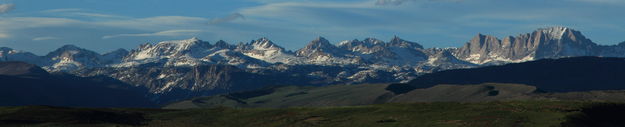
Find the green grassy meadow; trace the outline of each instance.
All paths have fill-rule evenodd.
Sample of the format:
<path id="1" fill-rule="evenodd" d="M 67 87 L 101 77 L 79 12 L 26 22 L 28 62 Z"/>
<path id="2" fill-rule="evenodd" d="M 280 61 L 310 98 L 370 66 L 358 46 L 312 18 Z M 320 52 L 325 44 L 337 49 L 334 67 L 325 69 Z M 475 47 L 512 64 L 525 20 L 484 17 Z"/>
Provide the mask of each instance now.
<path id="1" fill-rule="evenodd" d="M 409 126 L 445 127 L 468 126 L 482 127 L 521 126 L 534 127 L 571 126 L 587 124 L 589 119 L 595 118 L 594 114 L 585 114 L 582 109 L 596 105 L 614 104 L 602 102 L 547 101 L 511 101 L 507 102 L 490 102 L 468 103 L 447 102 L 391 104 L 382 104 L 359 106 L 327 107 L 260 108 L 234 108 L 226 107 L 204 108 L 177 110 L 165 109 L 130 109 L 108 108 L 71 108 L 40 106 L 6 107 L 0 108 L 0 125 L 5 126 L 99 126 L 107 127 L 114 126 L 185 127 L 216 126 L 247 127 L 279 127 L 292 126 L 296 127 L 317 126 L 335 127 L 340 126 L 357 126 L 361 127 L 372 126 Z"/>

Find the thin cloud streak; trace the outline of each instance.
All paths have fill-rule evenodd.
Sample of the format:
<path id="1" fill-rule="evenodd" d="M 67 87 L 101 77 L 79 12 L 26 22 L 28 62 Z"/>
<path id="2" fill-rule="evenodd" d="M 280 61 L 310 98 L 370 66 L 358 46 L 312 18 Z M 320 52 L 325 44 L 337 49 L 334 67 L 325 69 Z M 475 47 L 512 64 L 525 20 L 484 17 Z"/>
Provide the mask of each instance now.
<path id="1" fill-rule="evenodd" d="M 61 39 L 61 38 L 49 36 L 45 36 L 47 37 L 38 37 L 31 39 L 34 41 L 41 41 L 52 40 L 56 40 Z"/>
<path id="2" fill-rule="evenodd" d="M 53 9 L 41 11 L 41 12 L 46 13 L 52 13 L 67 12 L 74 12 L 83 11 L 83 9 L 77 8 L 62 8 L 60 9 Z"/>
<path id="3" fill-rule="evenodd" d="M 242 14 L 238 13 L 234 13 L 222 18 L 217 18 L 213 19 L 208 23 L 212 25 L 215 24 L 217 24 L 229 22 L 234 21 L 238 19 L 242 19 L 245 20 L 245 18 Z"/>
<path id="4" fill-rule="evenodd" d="M 122 37 L 141 37 L 160 36 L 176 36 L 189 35 L 196 34 L 202 32 L 201 30 L 168 30 L 166 31 L 162 31 L 153 33 L 149 33 L 131 34 L 123 34 L 113 35 L 103 36 L 102 39 L 108 39 Z"/>
<path id="5" fill-rule="evenodd" d="M 381 6 L 385 6 L 389 5 L 396 6 L 402 5 L 407 3 L 424 2 L 461 2 L 465 0 L 377 0 L 375 3 L 375 5 Z"/>

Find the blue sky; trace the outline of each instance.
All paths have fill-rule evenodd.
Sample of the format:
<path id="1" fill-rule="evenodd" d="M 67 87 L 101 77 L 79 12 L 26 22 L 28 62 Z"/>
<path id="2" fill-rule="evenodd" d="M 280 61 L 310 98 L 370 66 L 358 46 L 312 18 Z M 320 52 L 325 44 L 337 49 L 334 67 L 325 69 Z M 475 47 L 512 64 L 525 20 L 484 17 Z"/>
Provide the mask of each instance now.
<path id="1" fill-rule="evenodd" d="M 6 47 L 33 52 L 42 55 L 66 44 L 72 44 L 102 53 L 119 48 L 132 49 L 145 42 L 152 43 L 165 40 L 185 39 L 195 37 L 211 42 L 225 40 L 230 43 L 246 42 L 262 37 L 267 37 L 287 49 L 294 50 L 303 47 L 311 40 L 319 36 L 325 37 L 334 43 L 344 40 L 359 39 L 370 37 L 387 40 L 396 35 L 404 39 L 417 42 L 427 47 L 459 47 L 478 33 L 494 35 L 500 37 L 530 32 L 538 28 L 553 26 L 566 26 L 580 31 L 597 43 L 607 45 L 625 41 L 625 0 L 619 0 L 346 0 L 342 1 L 334 0 L 161 0 L 0 0 L 0 47 Z"/>

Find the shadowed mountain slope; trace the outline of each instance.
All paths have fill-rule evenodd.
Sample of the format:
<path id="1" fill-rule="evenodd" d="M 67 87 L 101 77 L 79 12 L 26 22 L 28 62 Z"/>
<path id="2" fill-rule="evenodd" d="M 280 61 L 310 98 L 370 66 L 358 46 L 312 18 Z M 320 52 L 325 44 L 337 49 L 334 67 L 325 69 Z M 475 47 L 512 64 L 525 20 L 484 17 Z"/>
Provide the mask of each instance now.
<path id="1" fill-rule="evenodd" d="M 620 90 L 625 89 L 625 78 L 621 77 L 625 74 L 625 58 L 582 57 L 572 57 L 574 58 L 550 59 L 546 59 L 529 62 L 486 67 L 470 69 L 465 69 L 451 70 L 423 75 L 418 77 L 407 84 L 415 88 L 426 88 L 441 84 L 463 84 L 498 83 L 510 83 L 525 84 L 535 86 L 539 89 L 547 91 L 561 92 L 574 91 L 607 90 Z"/>
<path id="2" fill-rule="evenodd" d="M 145 97 L 149 93 L 143 88 L 133 87 L 118 80 L 112 78 L 100 76 L 94 77 L 77 77 L 72 75 L 61 73 L 50 74 L 38 67 L 34 65 L 21 62 L 0 62 L 0 106 L 37 105 L 71 106 L 86 107 L 151 107 L 156 106 Z"/>

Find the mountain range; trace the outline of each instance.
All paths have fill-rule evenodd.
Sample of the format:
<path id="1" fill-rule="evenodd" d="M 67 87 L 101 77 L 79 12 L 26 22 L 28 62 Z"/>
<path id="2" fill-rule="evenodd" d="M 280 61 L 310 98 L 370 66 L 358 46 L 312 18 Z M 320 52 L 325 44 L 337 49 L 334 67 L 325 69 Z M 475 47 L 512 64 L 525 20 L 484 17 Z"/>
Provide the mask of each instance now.
<path id="1" fill-rule="evenodd" d="M 71 45 L 66 45 L 41 57 L 31 53 L 4 47 L 0 48 L 0 58 L 4 61 L 21 61 L 37 65 L 50 72 L 63 72 L 82 77 L 104 76 L 113 78 L 135 87 L 144 87 L 150 91 L 152 100 L 158 103 L 164 103 L 193 97 L 253 89 L 276 85 L 309 85 L 318 86 L 334 84 L 348 84 L 408 82 L 424 74 L 446 70 L 478 67 L 530 61 L 541 59 L 586 56 L 625 57 L 625 42 L 617 45 L 599 45 L 586 38 L 581 32 L 565 27 L 540 28 L 530 33 L 499 39 L 493 36 L 479 34 L 459 48 L 426 48 L 415 42 L 407 41 L 395 36 L 387 42 L 373 38 L 347 40 L 334 44 L 322 37 L 315 38 L 303 48 L 293 51 L 289 51 L 266 38 L 262 38 L 246 43 L 231 44 L 224 41 L 212 43 L 195 38 L 154 43 L 145 43 L 132 50 L 120 49 L 102 54 Z"/>
<path id="2" fill-rule="evenodd" d="M 620 76 L 625 74 L 625 58 L 587 57 L 570 57 L 572 58 L 548 59 L 543 59 L 535 61 L 477 68 L 449 70 L 425 74 L 410 82 L 402 84 L 374 84 L 352 85 L 333 85 L 320 87 L 302 86 L 276 86 L 255 90 L 195 98 L 170 104 L 164 108 L 180 109 L 225 106 L 230 107 L 269 107 L 274 108 L 297 107 L 342 106 L 364 105 L 390 103 L 442 102 L 477 102 L 500 101 L 556 100 L 561 101 L 598 101 L 621 102 L 625 101 L 625 79 Z"/>

